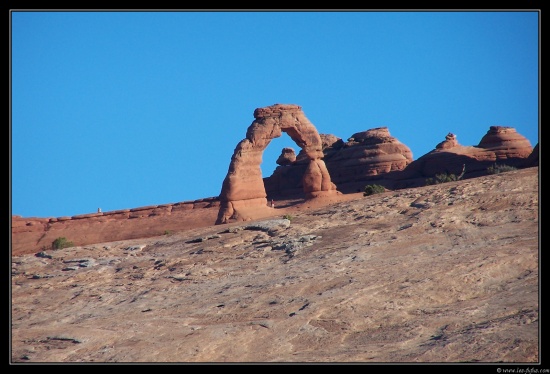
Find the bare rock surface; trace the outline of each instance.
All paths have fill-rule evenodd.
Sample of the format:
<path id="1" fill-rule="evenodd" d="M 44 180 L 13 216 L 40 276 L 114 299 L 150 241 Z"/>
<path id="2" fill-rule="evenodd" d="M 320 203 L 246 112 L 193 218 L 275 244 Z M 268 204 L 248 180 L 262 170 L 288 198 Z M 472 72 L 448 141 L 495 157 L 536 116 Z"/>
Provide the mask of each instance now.
<path id="1" fill-rule="evenodd" d="M 342 194 L 341 201 L 315 200 L 273 209 L 273 216 L 254 221 L 207 226 L 149 238 L 136 238 L 12 256 L 11 291 L 11 363 L 207 362 L 402 363 L 536 363 L 540 361 L 539 282 L 539 167 L 534 167 L 494 175 L 367 196 Z"/>

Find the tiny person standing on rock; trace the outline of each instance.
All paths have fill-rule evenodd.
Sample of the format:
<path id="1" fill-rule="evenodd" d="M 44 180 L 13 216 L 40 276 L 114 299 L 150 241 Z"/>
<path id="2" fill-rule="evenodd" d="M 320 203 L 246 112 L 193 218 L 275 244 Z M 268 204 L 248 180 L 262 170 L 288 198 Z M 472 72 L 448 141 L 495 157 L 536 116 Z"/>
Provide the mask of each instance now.
<path id="1" fill-rule="evenodd" d="M 275 207 L 273 198 L 271 201 L 271 207 L 274 208 Z"/>

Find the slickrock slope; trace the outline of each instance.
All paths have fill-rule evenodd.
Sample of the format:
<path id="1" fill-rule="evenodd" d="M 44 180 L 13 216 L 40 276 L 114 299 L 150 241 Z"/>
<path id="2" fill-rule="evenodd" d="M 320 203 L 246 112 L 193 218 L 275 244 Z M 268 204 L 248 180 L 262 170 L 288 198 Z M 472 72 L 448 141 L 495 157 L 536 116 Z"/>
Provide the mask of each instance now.
<path id="1" fill-rule="evenodd" d="M 11 358 L 13 363 L 64 362 L 353 362 L 357 363 L 406 362 L 536 363 L 540 360 L 539 321 L 539 167 L 535 167 L 488 176 L 368 196 L 342 195 L 348 200 L 325 206 L 303 203 L 273 210 L 279 214 L 267 219 L 199 228 L 156 237 L 95 244 L 12 257 L 11 298 Z"/>

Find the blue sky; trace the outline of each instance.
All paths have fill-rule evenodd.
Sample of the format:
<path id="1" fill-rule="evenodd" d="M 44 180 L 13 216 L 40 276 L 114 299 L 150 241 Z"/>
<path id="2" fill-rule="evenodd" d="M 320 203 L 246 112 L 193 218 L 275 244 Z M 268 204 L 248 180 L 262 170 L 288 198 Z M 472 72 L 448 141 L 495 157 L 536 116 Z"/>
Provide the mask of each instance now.
<path id="1" fill-rule="evenodd" d="M 410 148 L 415 160 L 433 149 L 452 131 L 461 145 L 477 145 L 492 125 L 512 126 L 535 146 L 539 141 L 539 11 L 423 11 L 284 12 L 266 11 L 244 12 L 231 11 L 123 12 L 101 11 L 53 12 L 11 11 L 11 197 L 11 214 L 27 217 L 59 217 L 130 208 L 192 200 L 219 195 L 234 149 L 252 122 L 254 109 L 278 103 L 299 105 L 320 133 L 333 134 L 345 140 L 354 133 L 386 125 L 391 135 Z M 264 177 L 271 175 L 283 146 L 300 150 L 285 133 L 267 146 L 261 167 Z"/>

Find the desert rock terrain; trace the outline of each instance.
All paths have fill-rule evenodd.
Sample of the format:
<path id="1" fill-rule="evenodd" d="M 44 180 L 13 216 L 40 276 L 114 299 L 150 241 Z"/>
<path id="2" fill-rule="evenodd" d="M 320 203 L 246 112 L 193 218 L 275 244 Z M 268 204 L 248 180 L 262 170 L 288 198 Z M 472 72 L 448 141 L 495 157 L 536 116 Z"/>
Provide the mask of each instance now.
<path id="1" fill-rule="evenodd" d="M 539 309 L 540 292 L 539 167 L 530 168 L 423 187 L 397 190 L 369 196 L 359 193 L 302 202 L 280 203 L 269 216 L 251 221 L 193 228 L 151 237 L 128 239 L 32 253 L 12 253 L 11 294 L 11 364 L 35 363 L 461 363 L 536 364 L 541 361 Z"/>

